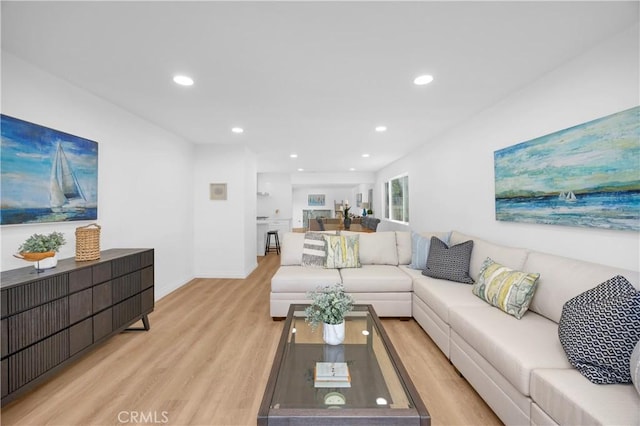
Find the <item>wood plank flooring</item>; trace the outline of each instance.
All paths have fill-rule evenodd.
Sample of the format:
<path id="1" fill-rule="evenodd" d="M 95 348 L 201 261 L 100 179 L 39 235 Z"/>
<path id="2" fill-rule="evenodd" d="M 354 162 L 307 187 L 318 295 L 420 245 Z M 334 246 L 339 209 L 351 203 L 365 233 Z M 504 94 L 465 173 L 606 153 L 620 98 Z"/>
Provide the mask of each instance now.
<path id="1" fill-rule="evenodd" d="M 0 421 L 4 425 L 111 425 L 136 424 L 201 425 L 255 425 L 257 413 L 270 370 L 283 322 L 273 322 L 269 316 L 269 282 L 279 265 L 279 256 L 272 253 L 259 259 L 259 267 L 246 279 L 196 279 L 157 302 L 155 310 L 150 316 L 151 328 L 150 332 L 126 332 L 114 337 L 32 392 L 2 408 Z M 501 425 L 499 420 L 465 380 L 458 375 L 445 357 L 415 321 L 383 319 L 383 324 L 431 415 L 433 425 Z"/>

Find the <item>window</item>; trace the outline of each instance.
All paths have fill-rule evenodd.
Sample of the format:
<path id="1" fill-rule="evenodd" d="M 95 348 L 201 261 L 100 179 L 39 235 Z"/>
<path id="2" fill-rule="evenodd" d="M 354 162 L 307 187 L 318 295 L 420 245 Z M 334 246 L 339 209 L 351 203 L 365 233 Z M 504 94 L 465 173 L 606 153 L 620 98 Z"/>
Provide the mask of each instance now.
<path id="1" fill-rule="evenodd" d="M 392 220 L 408 223 L 409 221 L 409 198 L 408 175 L 403 175 L 385 182 L 385 218 Z"/>

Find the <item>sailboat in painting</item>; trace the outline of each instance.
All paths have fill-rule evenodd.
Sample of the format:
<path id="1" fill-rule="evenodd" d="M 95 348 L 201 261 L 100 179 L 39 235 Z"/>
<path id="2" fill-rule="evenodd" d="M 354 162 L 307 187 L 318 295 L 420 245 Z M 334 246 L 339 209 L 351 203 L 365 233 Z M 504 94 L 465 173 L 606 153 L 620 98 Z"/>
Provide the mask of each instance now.
<path id="1" fill-rule="evenodd" d="M 565 192 L 561 192 L 558 198 L 559 200 L 569 202 L 573 202 L 577 201 L 577 197 L 575 195 L 573 191 L 570 191 L 566 193 Z"/>
<path id="2" fill-rule="evenodd" d="M 86 206 L 86 199 L 82 191 L 60 142 L 59 141 L 52 165 L 50 184 L 50 204 L 52 212 L 83 211 Z"/>

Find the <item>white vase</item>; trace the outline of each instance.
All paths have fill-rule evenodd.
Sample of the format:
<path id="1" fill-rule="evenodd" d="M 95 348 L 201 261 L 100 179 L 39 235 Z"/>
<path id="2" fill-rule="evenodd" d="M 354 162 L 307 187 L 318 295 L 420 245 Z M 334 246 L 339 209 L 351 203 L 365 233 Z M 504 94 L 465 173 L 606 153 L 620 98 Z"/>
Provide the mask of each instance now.
<path id="1" fill-rule="evenodd" d="M 34 267 L 37 269 L 41 270 L 55 268 L 57 265 L 57 254 L 54 256 L 42 259 L 42 260 L 34 262 Z"/>
<path id="2" fill-rule="evenodd" d="M 323 323 L 323 339 L 327 344 L 332 345 L 338 345 L 343 343 L 345 338 L 345 323 L 344 321 L 338 324 L 331 324 Z"/>

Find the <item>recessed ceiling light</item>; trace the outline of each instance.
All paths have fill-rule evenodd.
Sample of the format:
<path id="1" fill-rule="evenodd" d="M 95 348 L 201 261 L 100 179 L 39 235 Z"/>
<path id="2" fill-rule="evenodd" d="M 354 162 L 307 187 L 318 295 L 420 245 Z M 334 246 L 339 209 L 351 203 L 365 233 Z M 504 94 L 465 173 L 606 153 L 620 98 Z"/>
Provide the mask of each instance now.
<path id="1" fill-rule="evenodd" d="M 352 167 L 348 170 L 351 171 L 355 171 L 356 169 Z"/>
<path id="2" fill-rule="evenodd" d="M 298 167 L 297 171 L 301 172 L 305 170 L 303 168 L 299 168 Z"/>
<path id="3" fill-rule="evenodd" d="M 363 158 L 367 158 L 371 156 L 369 155 L 371 154 L 366 153 L 362 154 L 362 156 Z"/>
<path id="4" fill-rule="evenodd" d="M 425 85 L 430 83 L 434 80 L 433 76 L 429 75 L 423 75 L 416 77 L 414 80 L 414 84 L 419 85 Z"/>
<path id="5" fill-rule="evenodd" d="M 385 132 L 387 129 L 387 127 L 385 126 L 377 126 L 375 129 L 376 132 Z"/>
<path id="6" fill-rule="evenodd" d="M 298 156 L 297 154 L 293 153 L 291 155 L 290 153 L 290 158 L 297 158 Z"/>
<path id="7" fill-rule="evenodd" d="M 194 83 L 193 79 L 187 76 L 183 75 L 177 75 L 173 77 L 173 81 L 177 84 L 184 86 L 190 86 L 194 84 Z"/>
<path id="8" fill-rule="evenodd" d="M 235 127 L 231 129 L 232 132 L 238 134 L 240 134 L 244 132 L 245 131 L 241 128 L 239 127 Z"/>

